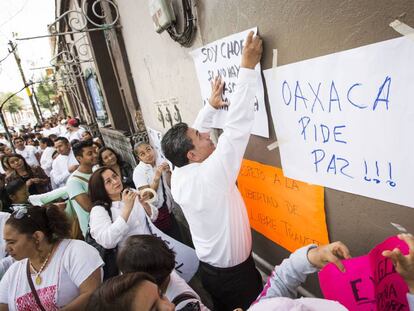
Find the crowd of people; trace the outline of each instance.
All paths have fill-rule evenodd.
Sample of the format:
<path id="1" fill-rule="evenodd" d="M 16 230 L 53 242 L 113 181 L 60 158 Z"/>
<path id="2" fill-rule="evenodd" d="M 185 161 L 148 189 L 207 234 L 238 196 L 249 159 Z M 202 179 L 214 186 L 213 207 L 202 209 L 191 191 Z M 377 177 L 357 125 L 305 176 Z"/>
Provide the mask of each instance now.
<path id="1" fill-rule="evenodd" d="M 343 272 L 342 259 L 351 258 L 348 248 L 340 242 L 320 246 L 308 245 L 297 250 L 275 268 L 265 285 L 252 257 L 252 238 L 245 206 L 236 184 L 237 178 L 254 119 L 254 101 L 257 85 L 257 73 L 254 69 L 261 59 L 262 43 L 261 38 L 250 33 L 246 40 L 237 85 L 228 114 L 228 121 L 216 145 L 211 141 L 209 132 L 214 114 L 225 104 L 221 96 L 225 85 L 218 76 L 212 83 L 212 93 L 209 102 L 200 112 L 193 126 L 182 123 L 173 126 L 162 139 L 162 151 L 173 167 L 148 142 L 140 142 L 133 146 L 138 165 L 134 168 L 115 151 L 81 126 L 79 119 L 53 116 L 39 126 L 12 133 L 10 141 L 0 134 L 0 278 L 0 310 L 210 310 L 347 310 L 337 302 L 320 299 L 297 299 L 297 288 L 306 280 L 306 276 L 319 270 L 329 263 L 333 263 Z M 190 232 L 190 243 L 199 261 L 199 277 L 212 302 L 208 304 L 184 279 L 177 264 L 180 248 L 172 248 L 170 241 L 185 242 L 187 233 L 174 214 L 175 209 L 181 209 Z M 414 238 L 408 234 L 399 236 L 409 245 L 410 253 L 405 256 L 397 249 L 384 252 L 408 285 L 410 292 L 407 297 L 414 311 Z M 171 239 L 167 240 L 154 233 L 154 227 Z"/>

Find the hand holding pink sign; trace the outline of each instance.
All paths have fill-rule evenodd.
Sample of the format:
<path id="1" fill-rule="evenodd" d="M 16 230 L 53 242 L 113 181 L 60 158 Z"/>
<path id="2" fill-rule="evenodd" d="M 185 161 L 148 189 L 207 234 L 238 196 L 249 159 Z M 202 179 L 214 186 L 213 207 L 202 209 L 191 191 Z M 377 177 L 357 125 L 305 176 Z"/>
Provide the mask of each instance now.
<path id="1" fill-rule="evenodd" d="M 397 272 L 391 259 L 382 255 L 383 254 L 391 256 L 386 250 L 393 250 L 397 248 L 405 255 L 409 254 L 408 244 L 397 237 L 391 237 L 386 240 L 372 249 L 368 255 L 342 261 L 346 270 L 345 274 L 341 272 L 332 264 L 326 266 L 319 274 L 319 278 L 322 291 L 326 299 L 336 300 L 345 306 L 350 310 L 367 311 L 377 310 L 379 311 L 392 310 L 409 311 L 406 295 L 408 291 L 408 287 L 404 280 Z"/>

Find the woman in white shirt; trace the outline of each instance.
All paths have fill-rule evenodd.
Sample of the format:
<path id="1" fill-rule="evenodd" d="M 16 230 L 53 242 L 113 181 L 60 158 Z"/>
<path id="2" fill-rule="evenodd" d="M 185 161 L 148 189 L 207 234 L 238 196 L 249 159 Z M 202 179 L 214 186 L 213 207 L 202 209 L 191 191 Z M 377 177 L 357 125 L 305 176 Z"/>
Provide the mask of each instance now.
<path id="1" fill-rule="evenodd" d="M 157 209 L 140 199 L 136 191 L 132 189 L 123 189 L 121 178 L 115 171 L 107 167 L 102 167 L 95 171 L 92 175 L 89 181 L 89 194 L 93 207 L 90 213 L 89 225 L 91 235 L 97 243 L 107 249 L 115 248 L 119 244 L 126 240 L 127 237 L 136 234 L 150 234 L 147 222 L 146 215 L 149 215 L 151 221 L 156 219 L 158 215 Z"/>
<path id="2" fill-rule="evenodd" d="M 67 310 L 83 310 L 91 294 L 101 284 L 103 262 L 98 253 L 93 247 L 82 241 L 67 239 L 70 232 L 70 224 L 64 212 L 54 205 L 40 207 L 36 206 L 22 207 L 11 214 L 4 227 L 4 238 L 6 242 L 6 250 L 16 261 L 8 270 L 0 282 L 0 311 L 11 310 L 55 310 L 63 308 Z"/>

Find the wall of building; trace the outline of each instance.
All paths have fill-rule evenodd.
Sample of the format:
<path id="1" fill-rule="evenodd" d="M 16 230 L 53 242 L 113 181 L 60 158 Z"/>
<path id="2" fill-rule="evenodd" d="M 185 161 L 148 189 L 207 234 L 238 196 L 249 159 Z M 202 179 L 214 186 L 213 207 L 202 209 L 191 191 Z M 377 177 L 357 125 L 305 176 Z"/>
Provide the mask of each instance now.
<path id="1" fill-rule="evenodd" d="M 197 1 L 198 27 L 193 48 L 183 48 L 169 38 L 167 32 L 160 35 L 154 31 L 148 7 L 148 1 L 118 1 L 118 5 L 121 17 L 122 30 L 134 81 L 146 125 L 152 128 L 165 132 L 170 125 L 163 126 L 158 119 L 157 105 L 161 105 L 161 110 L 166 111 L 162 105 L 174 99 L 178 100 L 184 122 L 192 123 L 202 105 L 200 92 L 193 62 L 188 52 L 203 45 L 231 34 L 257 26 L 264 41 L 264 50 L 261 69 L 271 68 L 273 48 L 278 48 L 278 64 L 281 65 L 332 53 L 401 36 L 387 25 L 397 18 L 414 27 L 414 7 L 411 0 L 333 0 L 294 1 L 280 0 L 215 0 Z M 396 222 L 414 232 L 414 210 L 406 207 L 333 190 L 325 189 L 325 205 L 328 227 L 331 240 L 341 240 L 347 244 L 355 256 L 363 254 L 386 237 L 395 233 L 389 222 Z M 270 140 L 252 135 L 245 158 L 280 167 L 280 158 L 278 150 L 270 152 L 264 147 L 276 139 L 268 106 Z M 254 233 L 254 251 L 273 264 L 279 262 L 288 253 L 259 234 Z M 315 293 L 320 293 L 314 277 L 306 286 Z"/>

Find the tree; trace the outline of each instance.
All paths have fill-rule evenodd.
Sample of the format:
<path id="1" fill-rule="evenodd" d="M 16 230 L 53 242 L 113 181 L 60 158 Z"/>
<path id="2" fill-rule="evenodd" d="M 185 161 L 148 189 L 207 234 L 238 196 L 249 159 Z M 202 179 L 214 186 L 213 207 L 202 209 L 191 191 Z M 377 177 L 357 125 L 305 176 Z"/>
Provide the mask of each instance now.
<path id="1" fill-rule="evenodd" d="M 23 108 L 23 98 L 20 97 L 16 95 L 15 95 L 9 99 L 5 104 L 3 107 L 3 111 L 7 111 L 10 113 L 14 123 L 17 123 L 15 114 L 22 110 Z M 0 93 L 0 105 L 11 95 L 14 93 L 8 92 L 5 93 Z"/>
<path id="2" fill-rule="evenodd" d="M 54 103 L 51 102 L 51 98 L 54 98 L 56 94 L 53 86 L 49 81 L 49 80 L 44 79 L 37 87 L 36 94 L 39 105 L 43 108 L 49 109 L 52 114 L 53 114 L 53 109 Z"/>

